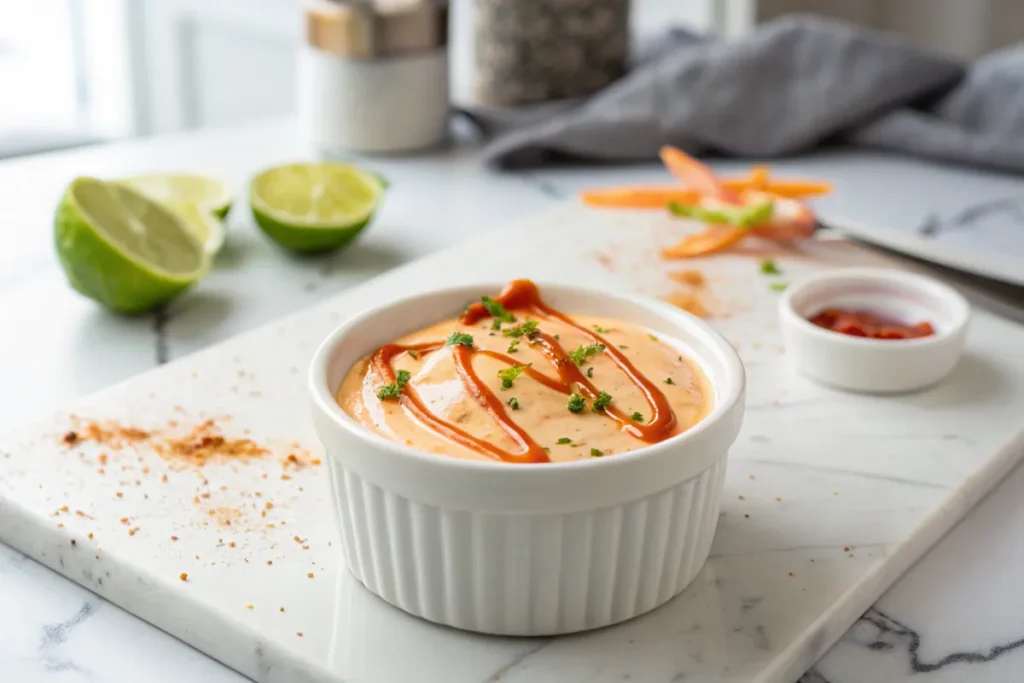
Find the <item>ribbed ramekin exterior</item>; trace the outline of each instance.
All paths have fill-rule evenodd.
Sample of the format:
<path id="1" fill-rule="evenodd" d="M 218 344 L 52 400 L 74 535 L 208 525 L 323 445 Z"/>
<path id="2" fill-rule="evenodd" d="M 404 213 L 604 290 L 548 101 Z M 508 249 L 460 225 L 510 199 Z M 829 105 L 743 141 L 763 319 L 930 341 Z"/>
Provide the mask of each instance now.
<path id="1" fill-rule="evenodd" d="M 380 488 L 345 467 L 343 458 L 330 459 L 336 507 L 346 560 L 354 576 L 376 595 L 415 616 L 462 629 L 493 634 L 535 636 L 575 632 L 615 624 L 654 609 L 682 591 L 694 579 L 707 558 L 715 532 L 726 468 L 725 452 L 714 465 L 697 476 L 649 496 L 620 505 L 563 514 L 486 514 L 422 504 Z"/>

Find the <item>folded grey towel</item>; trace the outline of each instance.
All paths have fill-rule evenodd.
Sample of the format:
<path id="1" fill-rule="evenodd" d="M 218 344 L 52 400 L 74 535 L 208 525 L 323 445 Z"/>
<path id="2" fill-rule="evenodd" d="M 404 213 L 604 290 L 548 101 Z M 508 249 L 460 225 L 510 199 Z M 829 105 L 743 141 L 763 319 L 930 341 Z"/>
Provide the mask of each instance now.
<path id="1" fill-rule="evenodd" d="M 955 59 L 925 51 L 890 35 L 816 17 L 799 15 L 776 20 L 737 40 L 708 40 L 676 30 L 639 54 L 629 75 L 588 99 L 512 109 L 472 108 L 464 111 L 491 140 L 484 152 L 489 163 L 504 167 L 536 166 L 555 158 L 605 162 L 624 162 L 653 159 L 662 145 L 673 144 L 695 154 L 716 153 L 747 157 L 774 157 L 801 152 L 836 139 L 1024 173 L 1024 48 L 994 55 L 968 69 Z"/>
<path id="2" fill-rule="evenodd" d="M 972 66 L 963 80 L 944 96 L 925 109 L 907 109 L 893 112 L 848 133 L 847 138 L 852 143 L 895 150 L 920 156 L 1019 173 L 1024 173 L 1024 46 L 1016 46 L 987 56 Z"/>

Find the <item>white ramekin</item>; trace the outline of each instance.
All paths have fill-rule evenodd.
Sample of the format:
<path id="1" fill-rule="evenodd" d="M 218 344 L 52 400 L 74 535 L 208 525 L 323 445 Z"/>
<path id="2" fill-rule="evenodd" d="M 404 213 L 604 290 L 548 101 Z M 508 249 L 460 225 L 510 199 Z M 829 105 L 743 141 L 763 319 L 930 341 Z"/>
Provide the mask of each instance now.
<path id="1" fill-rule="evenodd" d="M 745 378 L 740 358 L 726 340 L 699 319 L 657 300 L 560 285 L 539 285 L 546 301 L 564 312 L 609 317 L 654 329 L 685 344 L 681 350 L 702 367 L 714 389 L 714 408 L 706 418 L 684 434 L 626 454 L 571 463 L 515 464 L 457 459 L 426 453 L 385 439 L 351 419 L 337 405 L 333 396 L 352 365 L 384 343 L 459 313 L 469 301 L 500 291 L 501 284 L 490 283 L 423 293 L 364 312 L 341 325 L 321 344 L 312 361 L 309 377 L 314 424 L 327 455 L 344 556 L 353 575 L 372 592 L 413 615 L 462 629 L 495 634 L 534 636 L 574 632 L 613 624 L 648 612 L 681 592 L 695 577 L 708 556 L 717 523 L 728 450 L 742 425 Z"/>
<path id="2" fill-rule="evenodd" d="M 914 391 L 934 384 L 950 374 L 963 352 L 970 313 L 968 301 L 952 288 L 929 277 L 893 269 L 877 268 L 844 268 L 813 275 L 790 286 L 779 302 L 779 318 L 787 353 L 796 370 L 808 378 L 836 388 L 869 393 L 892 393 Z M 929 321 L 935 330 L 934 336 L 905 340 L 883 340 L 855 337 L 820 328 L 807 319 L 827 308 L 865 309 L 910 323 Z"/>

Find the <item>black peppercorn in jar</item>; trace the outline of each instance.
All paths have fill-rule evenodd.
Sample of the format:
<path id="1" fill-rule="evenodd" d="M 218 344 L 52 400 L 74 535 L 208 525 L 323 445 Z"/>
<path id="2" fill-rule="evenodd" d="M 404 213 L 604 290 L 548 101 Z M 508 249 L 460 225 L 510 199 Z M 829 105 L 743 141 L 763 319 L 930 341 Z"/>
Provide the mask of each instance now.
<path id="1" fill-rule="evenodd" d="M 481 105 L 514 106 L 585 96 L 599 90 L 621 77 L 626 69 L 629 45 L 629 16 L 630 0 L 474 0 L 476 17 L 475 62 L 476 98 Z"/>

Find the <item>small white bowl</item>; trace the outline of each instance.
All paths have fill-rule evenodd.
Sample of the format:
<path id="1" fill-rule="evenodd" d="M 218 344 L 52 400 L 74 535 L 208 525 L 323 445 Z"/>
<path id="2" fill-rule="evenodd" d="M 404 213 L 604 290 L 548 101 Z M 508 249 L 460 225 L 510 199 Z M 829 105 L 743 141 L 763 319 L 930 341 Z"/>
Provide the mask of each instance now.
<path id="1" fill-rule="evenodd" d="M 384 343 L 459 313 L 468 301 L 500 291 L 501 284 L 485 283 L 420 294 L 372 309 L 342 324 L 323 342 L 312 361 L 309 378 L 314 424 L 326 452 L 345 557 L 352 574 L 372 592 L 413 615 L 466 630 L 505 635 L 542 636 L 598 628 L 626 620 L 656 608 L 683 590 L 694 578 L 708 557 L 717 522 L 728 453 L 742 422 L 745 379 L 741 360 L 727 341 L 699 319 L 657 300 L 552 284 L 538 285 L 547 303 L 570 314 L 600 315 L 647 327 L 683 344 L 679 351 L 701 366 L 714 390 L 712 412 L 691 430 L 660 443 L 611 457 L 564 463 L 522 464 L 465 460 L 422 452 L 380 436 L 350 418 L 335 402 L 335 393 L 352 365 Z"/>
<path id="2" fill-rule="evenodd" d="M 846 268 L 817 274 L 791 285 L 779 303 L 779 316 L 787 353 L 798 372 L 818 382 L 838 388 L 866 393 L 892 393 L 913 391 L 937 383 L 954 369 L 963 351 L 970 311 L 967 301 L 954 289 L 931 278 L 894 269 L 874 268 Z M 823 329 L 808 320 L 826 308 L 866 310 L 910 324 L 926 321 L 936 330 L 934 336 L 903 340 L 882 340 L 851 336 Z"/>

